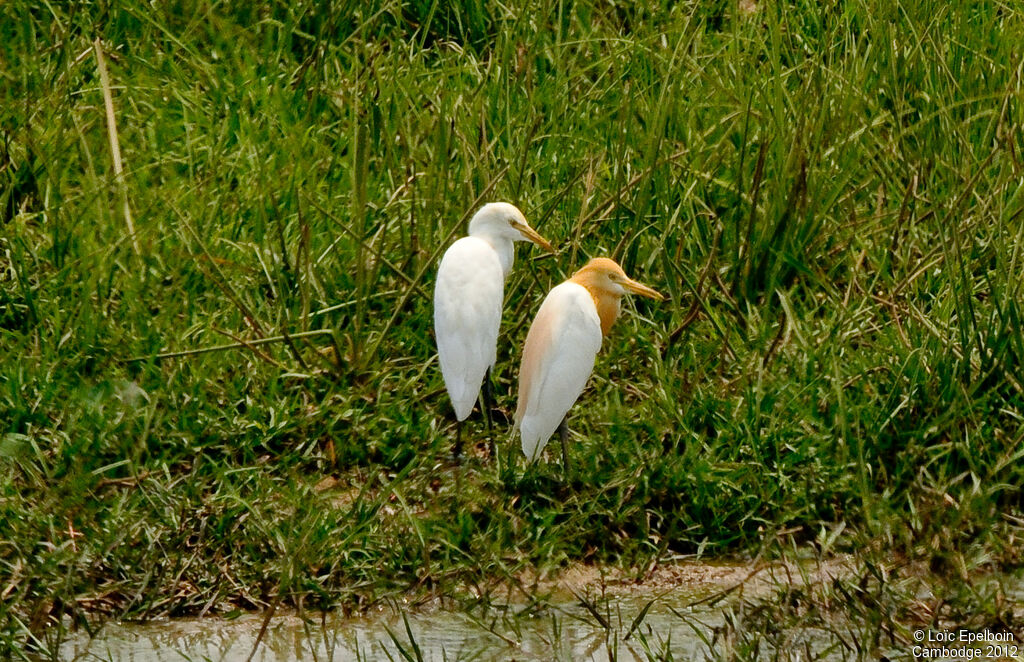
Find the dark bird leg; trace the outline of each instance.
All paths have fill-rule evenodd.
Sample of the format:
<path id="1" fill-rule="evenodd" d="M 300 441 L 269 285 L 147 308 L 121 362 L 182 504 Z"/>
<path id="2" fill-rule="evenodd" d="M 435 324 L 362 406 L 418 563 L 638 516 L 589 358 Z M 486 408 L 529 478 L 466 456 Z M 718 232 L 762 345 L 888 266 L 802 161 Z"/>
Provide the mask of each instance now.
<path id="1" fill-rule="evenodd" d="M 496 448 L 493 436 L 494 431 L 492 418 L 491 409 L 495 402 L 492 380 L 491 368 L 488 368 L 483 382 L 481 393 L 481 407 L 485 420 L 488 433 L 488 438 L 490 458 L 496 458 Z"/>
<path id="2" fill-rule="evenodd" d="M 456 428 L 455 441 L 452 452 L 455 464 L 461 464 L 462 444 L 462 431 L 463 425 L 462 421 L 456 420 Z"/>
<path id="3" fill-rule="evenodd" d="M 562 452 L 563 470 L 566 475 L 569 471 L 568 447 L 569 429 L 567 423 L 567 417 L 564 417 L 559 425 L 558 430 L 561 444 Z"/>
<path id="4" fill-rule="evenodd" d="M 483 381 L 480 397 L 481 410 L 485 420 L 487 430 L 491 432 L 492 426 L 491 408 L 494 403 L 493 387 L 491 379 L 491 369 L 488 368 Z"/>

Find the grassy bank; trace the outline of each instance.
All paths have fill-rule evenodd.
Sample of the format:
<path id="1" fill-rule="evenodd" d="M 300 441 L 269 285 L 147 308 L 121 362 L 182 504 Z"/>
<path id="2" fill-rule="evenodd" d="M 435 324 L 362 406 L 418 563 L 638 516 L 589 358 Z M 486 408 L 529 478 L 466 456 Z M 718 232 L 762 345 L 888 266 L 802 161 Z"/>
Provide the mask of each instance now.
<path id="1" fill-rule="evenodd" d="M 0 650 L 15 650 L 61 616 L 143 618 L 263 608 L 269 604 L 358 607 L 400 592 L 439 592 L 581 561 L 645 569 L 676 554 L 740 554 L 805 545 L 913 561 L 968 585 L 977 570 L 1022 564 L 1024 393 L 1021 278 L 1024 188 L 1020 43 L 1024 43 L 1024 12 L 1004 3 L 684 4 L 667 11 L 654 3 L 540 3 L 512 11 L 469 1 L 457 12 L 437 3 L 172 3 L 125 2 L 67 8 L 14 1 L 1 7 L 0 215 Z M 545 291 L 593 255 L 615 255 L 630 274 L 671 296 L 667 303 L 636 302 L 607 341 L 591 384 L 573 415 L 573 473 L 471 460 L 458 471 L 450 465 L 451 415 L 433 353 L 430 295 L 437 258 L 481 200 L 515 201 L 560 254 L 523 250 L 507 288 L 496 392 L 508 412 L 525 330 Z M 157 355 L 220 345 L 236 348 L 162 358 Z M 980 588 L 968 613 L 995 602 Z"/>

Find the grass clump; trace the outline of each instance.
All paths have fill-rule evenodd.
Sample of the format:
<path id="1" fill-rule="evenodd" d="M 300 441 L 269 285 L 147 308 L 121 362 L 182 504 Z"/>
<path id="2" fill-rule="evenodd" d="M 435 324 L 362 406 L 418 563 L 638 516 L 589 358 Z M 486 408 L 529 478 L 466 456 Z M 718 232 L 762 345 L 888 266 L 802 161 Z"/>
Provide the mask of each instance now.
<path id="1" fill-rule="evenodd" d="M 0 179 L 0 649 L 18 650 L 64 616 L 88 625 L 92 614 L 130 619 L 221 612 L 275 604 L 355 607 L 409 589 L 438 593 L 578 560 L 643 567 L 672 555 L 744 553 L 779 539 L 913 559 L 950 576 L 1019 565 L 1022 508 L 1021 243 L 1021 81 L 1014 54 L 1024 35 L 1024 14 L 1008 4 L 680 4 L 537 3 L 523 10 L 469 3 L 442 9 L 435 3 L 181 3 L 157 6 L 126 0 L 100 7 L 9 3 L 3 7 Z M 481 200 L 512 200 L 561 251 L 555 259 L 524 252 L 508 286 L 496 390 L 510 394 L 525 329 L 545 291 L 592 255 L 614 254 L 630 273 L 671 295 L 669 304 L 638 302 L 606 345 L 582 406 L 573 411 L 575 472 L 449 465 L 449 410 L 433 357 L 429 293 L 437 257 Z M 125 172 L 115 176 L 104 96 L 111 97 Z M 239 348 L 161 360 L 157 354 L 225 344 Z M 106 56 L 110 85 L 99 79 L 96 48 Z M 126 230 L 125 198 L 137 232 Z"/>

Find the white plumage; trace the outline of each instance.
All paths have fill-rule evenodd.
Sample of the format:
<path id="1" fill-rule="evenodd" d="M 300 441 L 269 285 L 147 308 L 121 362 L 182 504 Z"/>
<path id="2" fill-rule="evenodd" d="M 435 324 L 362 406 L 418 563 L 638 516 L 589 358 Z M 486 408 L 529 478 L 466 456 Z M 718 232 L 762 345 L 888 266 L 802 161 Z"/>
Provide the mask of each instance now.
<path id="1" fill-rule="evenodd" d="M 520 378 L 520 410 L 517 416 L 523 452 L 531 462 L 537 458 L 569 410 L 582 393 L 593 369 L 596 357 L 602 343 L 601 324 L 593 298 L 586 287 L 567 280 L 552 289 L 543 302 L 527 335 Z"/>
<path id="2" fill-rule="evenodd" d="M 551 437 L 582 392 L 593 370 L 597 353 L 619 313 L 621 295 L 630 292 L 657 299 L 664 298 L 653 289 L 629 278 L 614 261 L 606 258 L 594 258 L 569 279 L 552 289 L 543 302 L 528 332 L 524 348 L 519 380 L 518 404 L 515 416 L 524 454 L 531 461 L 537 459 Z M 563 462 L 567 468 L 568 454 L 566 444 L 567 428 L 562 427 Z"/>
<path id="3" fill-rule="evenodd" d="M 446 387 L 459 421 L 466 419 L 472 410 L 487 370 L 496 362 L 496 346 L 502 313 L 504 274 L 497 254 L 485 240 L 470 236 L 458 240 L 447 251 L 441 261 L 435 291 L 435 329 L 439 360 Z"/>
<path id="4" fill-rule="evenodd" d="M 499 202 L 487 204 L 476 213 L 469 224 L 469 236 L 457 240 L 445 253 L 439 266 L 434 294 L 434 321 L 439 361 L 446 388 L 450 396 L 458 421 L 464 420 L 471 412 L 488 369 L 492 368 L 496 359 L 496 348 L 502 311 L 504 282 L 514 262 L 514 241 L 529 240 L 551 251 L 551 245 L 530 227 L 522 213 L 513 205 Z"/>

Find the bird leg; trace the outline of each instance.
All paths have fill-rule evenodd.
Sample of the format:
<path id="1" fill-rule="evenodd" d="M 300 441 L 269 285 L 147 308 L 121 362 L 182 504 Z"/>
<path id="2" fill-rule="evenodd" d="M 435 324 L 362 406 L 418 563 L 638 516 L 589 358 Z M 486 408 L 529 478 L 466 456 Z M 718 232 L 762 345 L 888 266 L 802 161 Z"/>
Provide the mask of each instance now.
<path id="1" fill-rule="evenodd" d="M 568 447 L 569 429 L 567 423 L 567 417 L 564 416 L 558 428 L 562 451 L 563 470 L 567 475 L 569 470 Z"/>
<path id="2" fill-rule="evenodd" d="M 490 457 L 496 459 L 496 447 L 493 436 L 493 424 L 491 412 L 491 408 L 495 402 L 493 387 L 491 376 L 491 368 L 487 368 L 481 391 L 481 409 L 484 416 L 488 433 L 488 438 Z"/>
<path id="3" fill-rule="evenodd" d="M 453 448 L 453 455 L 454 461 L 457 465 L 461 463 L 462 445 L 462 421 L 456 420 L 456 427 L 455 442 Z"/>
<path id="4" fill-rule="evenodd" d="M 484 417 L 486 425 L 488 431 L 491 431 L 492 427 L 491 408 L 494 403 L 493 385 L 491 379 L 491 368 L 488 368 L 485 375 L 480 394 L 481 411 Z"/>

